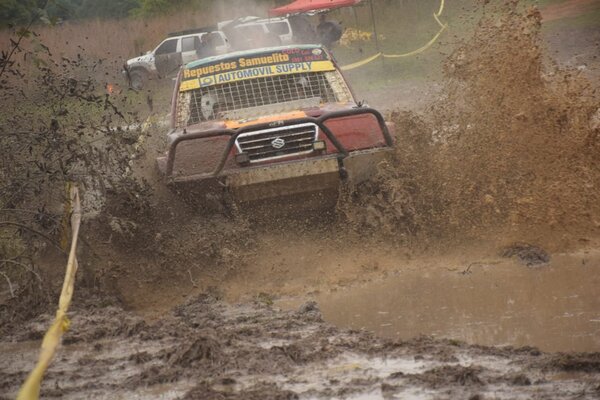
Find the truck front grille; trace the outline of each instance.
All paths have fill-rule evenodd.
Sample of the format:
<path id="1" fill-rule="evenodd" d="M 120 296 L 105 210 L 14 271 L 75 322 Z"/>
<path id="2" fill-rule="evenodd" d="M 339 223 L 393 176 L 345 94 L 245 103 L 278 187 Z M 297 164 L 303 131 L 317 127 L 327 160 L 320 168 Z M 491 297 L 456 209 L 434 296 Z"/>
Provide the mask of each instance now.
<path id="1" fill-rule="evenodd" d="M 245 133 L 239 135 L 236 141 L 236 145 L 239 152 L 244 152 L 248 154 L 250 162 L 259 162 L 278 158 L 310 153 L 313 151 L 313 142 L 317 139 L 318 133 L 318 129 L 317 125 L 310 123 L 288 126 Z"/>

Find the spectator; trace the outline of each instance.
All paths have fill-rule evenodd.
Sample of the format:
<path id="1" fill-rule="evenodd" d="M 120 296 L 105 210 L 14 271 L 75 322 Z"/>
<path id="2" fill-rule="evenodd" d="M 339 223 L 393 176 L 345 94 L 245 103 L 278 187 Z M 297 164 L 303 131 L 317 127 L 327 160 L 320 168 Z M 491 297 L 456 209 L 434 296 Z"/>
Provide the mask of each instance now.
<path id="1" fill-rule="evenodd" d="M 200 37 L 200 41 L 199 45 L 196 49 L 198 59 L 212 56 L 216 55 L 216 47 L 213 38 L 214 33 L 206 33 Z"/>
<path id="2" fill-rule="evenodd" d="M 325 13 L 320 16 L 320 21 L 317 27 L 317 34 L 318 38 L 323 45 L 327 48 L 331 48 L 335 42 L 337 42 L 342 36 L 342 28 L 340 24 L 332 21 L 327 21 Z"/>

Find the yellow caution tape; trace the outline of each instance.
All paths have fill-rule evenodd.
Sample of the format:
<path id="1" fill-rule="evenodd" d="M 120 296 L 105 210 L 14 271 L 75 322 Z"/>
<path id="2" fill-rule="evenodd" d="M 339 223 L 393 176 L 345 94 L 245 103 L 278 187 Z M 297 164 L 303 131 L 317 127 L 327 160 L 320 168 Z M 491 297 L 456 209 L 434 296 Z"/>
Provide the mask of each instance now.
<path id="1" fill-rule="evenodd" d="M 361 67 L 375 60 L 381 56 L 385 58 L 400 58 L 412 56 L 420 53 L 426 50 L 434 44 L 442 33 L 447 27 L 447 24 L 442 23 L 439 18 L 443 12 L 445 0 L 441 0 L 440 7 L 438 12 L 433 14 L 434 18 L 440 27 L 440 29 L 432 39 L 428 43 L 421 47 L 413 51 L 407 53 L 401 54 L 390 54 L 378 53 L 370 57 L 360 61 L 347 65 L 341 67 L 341 70 L 346 71 Z"/>
<path id="2" fill-rule="evenodd" d="M 66 195 L 64 207 L 64 215 L 62 219 L 61 226 L 61 231 L 60 248 L 66 253 L 69 243 L 69 216 L 71 212 L 71 203 L 69 198 L 71 185 L 70 183 L 66 183 Z"/>
<path id="3" fill-rule="evenodd" d="M 355 69 L 367 64 L 382 56 L 382 53 L 378 53 L 366 59 L 344 66 L 340 67 L 341 70 L 345 71 Z"/>
<path id="4" fill-rule="evenodd" d="M 440 4 L 440 8 L 437 14 L 437 16 L 441 16 L 442 12 L 443 12 L 444 6 L 445 1 L 443 0 L 441 0 Z"/>
<path id="5" fill-rule="evenodd" d="M 36 365 L 21 388 L 16 400 L 36 400 L 39 398 L 41 382 L 44 374 L 53 358 L 62 336 L 69 328 L 70 322 L 66 315 L 74 292 L 75 275 L 78 267 L 76 256 L 77 243 L 81 218 L 81 208 L 78 190 L 75 186 L 70 189 L 70 195 L 72 211 L 71 219 L 72 237 L 71 246 L 66 271 L 55 320 L 46 333 L 42 342 L 40 354 L 38 361 Z"/>
<path id="6" fill-rule="evenodd" d="M 440 27 L 444 28 L 448 25 L 442 23 L 439 19 L 439 15 L 435 13 L 433 14 L 434 18 Z"/>
<path id="7" fill-rule="evenodd" d="M 149 116 L 142 122 L 141 127 L 141 132 L 145 133 L 149 131 L 152 126 L 158 121 L 158 116 L 152 114 Z"/>
<path id="8" fill-rule="evenodd" d="M 397 55 L 390 55 L 384 54 L 383 56 L 386 58 L 398 58 L 411 56 L 420 53 L 424 51 L 434 44 L 442 33 L 447 27 L 447 24 L 443 24 L 439 19 L 443 11 L 444 7 L 444 0 L 441 0 L 440 8 L 438 12 L 433 14 L 434 18 L 440 27 L 440 29 L 436 35 L 426 44 L 420 48 L 411 52 Z"/>

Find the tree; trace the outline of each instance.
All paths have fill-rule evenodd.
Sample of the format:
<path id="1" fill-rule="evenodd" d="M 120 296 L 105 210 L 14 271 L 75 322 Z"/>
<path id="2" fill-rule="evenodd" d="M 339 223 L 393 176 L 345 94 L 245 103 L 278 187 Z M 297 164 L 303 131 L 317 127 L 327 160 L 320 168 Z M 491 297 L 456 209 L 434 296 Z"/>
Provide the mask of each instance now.
<path id="1" fill-rule="evenodd" d="M 150 16 L 154 16 L 167 13 L 174 9 L 182 8 L 180 7 L 188 4 L 191 2 L 188 0 L 139 0 L 139 7 L 132 11 L 134 15 L 143 17 Z"/>
<path id="2" fill-rule="evenodd" d="M 0 28 L 11 26 L 27 25 L 33 20 L 43 17 L 50 22 L 81 18 L 120 18 L 127 17 L 132 10 L 141 8 L 140 0 L 51 0 L 47 1 L 35 0 L 0 0 Z M 160 14 L 169 8 L 171 2 L 159 0 L 145 6 L 144 13 L 150 15 Z"/>
<path id="3" fill-rule="evenodd" d="M 80 5 L 81 0 L 53 0 L 48 3 L 46 9 L 46 13 L 47 17 L 51 20 L 67 20 L 75 17 L 77 10 Z"/>
<path id="4" fill-rule="evenodd" d="M 39 10 L 37 1 L 33 0 L 0 0 L 0 28 L 6 27 L 12 25 L 24 25 L 28 24 Z"/>
<path id="5" fill-rule="evenodd" d="M 137 0 L 105 0 L 101 1 L 95 0 L 82 0 L 78 10 L 77 17 L 82 18 L 121 18 L 126 17 L 130 14 L 132 10 L 138 8 L 141 3 Z"/>

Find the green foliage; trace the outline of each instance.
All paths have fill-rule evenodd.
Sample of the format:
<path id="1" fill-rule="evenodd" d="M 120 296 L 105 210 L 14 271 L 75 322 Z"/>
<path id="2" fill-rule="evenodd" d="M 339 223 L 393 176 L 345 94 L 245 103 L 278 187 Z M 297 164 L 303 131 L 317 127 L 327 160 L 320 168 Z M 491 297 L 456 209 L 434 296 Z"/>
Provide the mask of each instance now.
<path id="1" fill-rule="evenodd" d="M 138 0 L 139 4 L 138 8 L 132 10 L 131 14 L 138 17 L 150 17 L 167 14 L 184 8 L 198 10 L 212 10 L 218 4 L 232 10 L 232 12 L 248 1 L 244 0 Z M 289 3 L 292 0 L 253 0 L 253 4 L 266 4 L 270 6 L 280 5 Z"/>
<path id="2" fill-rule="evenodd" d="M 26 25 L 39 14 L 39 6 L 37 1 L 33 0 L 0 0 L 0 27 L 5 27 L 11 25 Z"/>
<path id="3" fill-rule="evenodd" d="M 48 23 L 52 23 L 70 19 L 85 18 L 120 18 L 128 16 L 133 9 L 138 9 L 144 4 L 140 4 L 140 0 L 51 0 L 47 1 L 25 0 L 0 0 L 0 28 L 10 26 L 20 26 L 29 24 L 33 20 L 39 20 Z M 170 1 L 162 1 L 168 4 Z"/>
<path id="4" fill-rule="evenodd" d="M 78 1 L 74 0 L 53 0 L 47 5 L 46 10 L 46 14 L 49 20 L 53 21 L 66 20 L 72 18 L 76 14 L 77 10 L 77 5 Z"/>
<path id="5" fill-rule="evenodd" d="M 210 9 L 219 3 L 233 10 L 244 2 L 241 0 L 0 0 L 0 27 L 27 25 L 33 20 L 38 20 L 51 23 L 74 19 L 89 18 L 121 18 L 129 16 L 144 17 L 150 17 L 168 14 L 183 8 Z M 292 0 L 254 0 L 255 2 L 274 6 L 285 4 Z"/>
<path id="6" fill-rule="evenodd" d="M 173 9 L 179 6 L 183 3 L 189 2 L 185 0 L 177 0 L 173 1 L 167 0 L 140 0 L 140 6 L 133 11 L 134 15 L 139 16 L 153 16 L 167 13 Z"/>
<path id="7" fill-rule="evenodd" d="M 140 5 L 138 0 L 104 0 L 100 1 L 96 0 L 80 0 L 81 3 L 76 14 L 78 18 L 120 18 L 128 16 L 132 10 L 136 8 Z"/>

